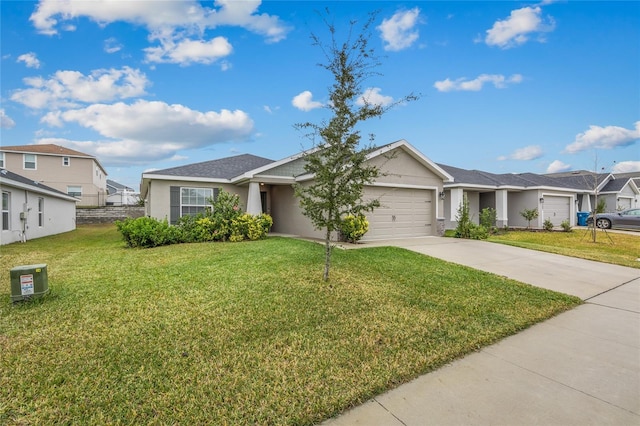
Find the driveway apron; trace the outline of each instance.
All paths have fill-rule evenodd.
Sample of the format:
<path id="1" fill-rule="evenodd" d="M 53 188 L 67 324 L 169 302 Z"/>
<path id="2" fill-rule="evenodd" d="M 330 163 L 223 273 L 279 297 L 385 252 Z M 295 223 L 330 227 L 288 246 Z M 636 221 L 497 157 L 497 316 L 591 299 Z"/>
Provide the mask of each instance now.
<path id="1" fill-rule="evenodd" d="M 596 425 L 640 425 L 640 270 L 480 241 L 432 237 L 365 243 L 358 247 L 397 246 L 448 261 L 504 276 L 536 286 L 581 297 L 585 304 L 532 327 L 379 396 L 326 422 L 326 425 Z"/>

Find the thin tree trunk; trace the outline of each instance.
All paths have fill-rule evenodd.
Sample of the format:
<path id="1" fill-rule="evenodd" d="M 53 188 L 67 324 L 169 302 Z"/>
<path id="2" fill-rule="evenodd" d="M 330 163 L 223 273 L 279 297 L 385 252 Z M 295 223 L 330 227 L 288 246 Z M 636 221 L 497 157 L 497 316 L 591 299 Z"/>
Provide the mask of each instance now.
<path id="1" fill-rule="evenodd" d="M 325 237 L 325 267 L 324 271 L 323 278 L 325 282 L 328 281 L 329 277 L 330 261 L 331 254 L 330 237 L 330 232 L 328 228 L 327 229 Z"/>

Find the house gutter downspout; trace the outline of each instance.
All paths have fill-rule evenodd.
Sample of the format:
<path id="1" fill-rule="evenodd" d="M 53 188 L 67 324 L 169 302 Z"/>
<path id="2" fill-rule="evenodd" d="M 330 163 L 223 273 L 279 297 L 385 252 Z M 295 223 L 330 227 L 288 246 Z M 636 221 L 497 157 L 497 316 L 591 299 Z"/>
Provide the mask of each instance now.
<path id="1" fill-rule="evenodd" d="M 21 236 L 21 242 L 25 244 L 27 240 L 26 235 L 26 231 L 28 228 L 27 223 L 29 207 L 28 206 L 28 192 L 29 191 L 25 190 L 25 198 L 22 211 L 20 214 L 21 228 L 22 228 L 20 238 Z"/>

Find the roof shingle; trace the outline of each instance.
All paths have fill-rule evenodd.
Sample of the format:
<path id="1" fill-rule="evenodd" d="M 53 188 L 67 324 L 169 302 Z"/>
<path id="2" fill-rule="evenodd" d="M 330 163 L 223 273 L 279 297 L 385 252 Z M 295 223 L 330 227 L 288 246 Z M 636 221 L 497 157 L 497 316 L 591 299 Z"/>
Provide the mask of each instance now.
<path id="1" fill-rule="evenodd" d="M 247 172 L 274 162 L 273 160 L 248 154 L 241 155 L 213 160 L 150 172 L 147 174 L 160 175 L 210 178 L 217 179 L 231 179 Z"/>

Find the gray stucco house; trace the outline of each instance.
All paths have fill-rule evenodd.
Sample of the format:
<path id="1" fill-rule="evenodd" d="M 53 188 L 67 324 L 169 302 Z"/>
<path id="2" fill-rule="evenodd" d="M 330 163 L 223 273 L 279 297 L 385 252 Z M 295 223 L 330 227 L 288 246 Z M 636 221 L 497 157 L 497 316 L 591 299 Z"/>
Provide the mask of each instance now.
<path id="1" fill-rule="evenodd" d="M 458 209 L 465 195 L 469 201 L 472 218 L 477 224 L 480 210 L 488 206 L 497 211 L 497 226 L 525 227 L 529 224 L 520 214 L 521 210 L 537 208 L 540 215 L 532 227 L 541 228 L 547 218 L 557 227 L 566 220 L 574 227 L 577 223 L 577 211 L 591 211 L 595 206 L 595 193 L 607 202 L 607 210 L 614 211 L 628 206 L 638 207 L 640 173 L 618 174 L 598 174 L 582 171 L 545 175 L 531 173 L 497 174 L 476 170 L 470 170 L 434 163 L 406 141 L 400 140 L 371 151 L 367 161 L 380 167 L 382 174 L 375 182 L 365 188 L 363 199 L 379 199 L 382 206 L 367 215 L 371 228 L 362 240 L 438 235 L 442 235 L 445 229 L 455 229 Z M 322 232 L 314 229 L 310 221 L 303 215 L 291 184 L 312 182 L 315 177 L 304 173 L 305 151 L 277 161 L 247 154 L 149 172 L 142 175 L 141 198 L 145 200 L 145 215 L 175 223 L 181 216 L 199 212 L 208 205 L 207 199 L 215 196 L 220 188 L 239 195 L 244 209 L 251 214 L 269 213 L 274 221 L 272 232 L 322 239 Z"/>
<path id="2" fill-rule="evenodd" d="M 268 213 L 274 218 L 273 232 L 316 238 L 322 238 L 322 232 L 314 229 L 310 221 L 302 213 L 292 187 L 294 183 L 306 184 L 313 181 L 314 176 L 304 173 L 305 153 L 301 153 L 276 161 L 247 154 L 146 173 L 142 175 L 141 196 L 145 201 L 146 215 L 160 219 L 166 218 L 173 224 L 183 215 L 195 213 L 205 208 L 208 198 L 215 197 L 219 188 L 239 195 L 245 209 L 251 214 Z M 367 161 L 378 166 L 382 172 L 379 178 L 364 190 L 364 199 L 379 199 L 382 206 L 368 215 L 370 229 L 363 240 L 420 236 L 439 235 L 444 234 L 444 183 L 453 181 L 452 176 L 417 150 L 404 139 L 370 151 Z"/>
<path id="3" fill-rule="evenodd" d="M 539 215 L 532 227 L 541 228 L 545 220 L 549 219 L 557 227 L 566 220 L 573 226 L 577 225 L 577 212 L 591 212 L 596 206 L 596 193 L 599 200 L 606 200 L 606 211 L 615 211 L 638 206 L 640 195 L 638 183 L 640 172 L 621 174 L 598 174 L 586 171 L 576 171 L 564 173 L 542 175 L 530 173 L 511 174 L 497 174 L 476 170 L 468 170 L 440 164 L 440 167 L 453 176 L 454 181 L 445 183 L 445 225 L 447 229 L 455 228 L 458 209 L 465 195 L 468 199 L 473 220 L 477 223 L 480 211 L 487 207 L 496 209 L 497 217 L 496 226 L 527 227 L 527 222 L 519 213 L 525 209 L 538 209 Z"/>

